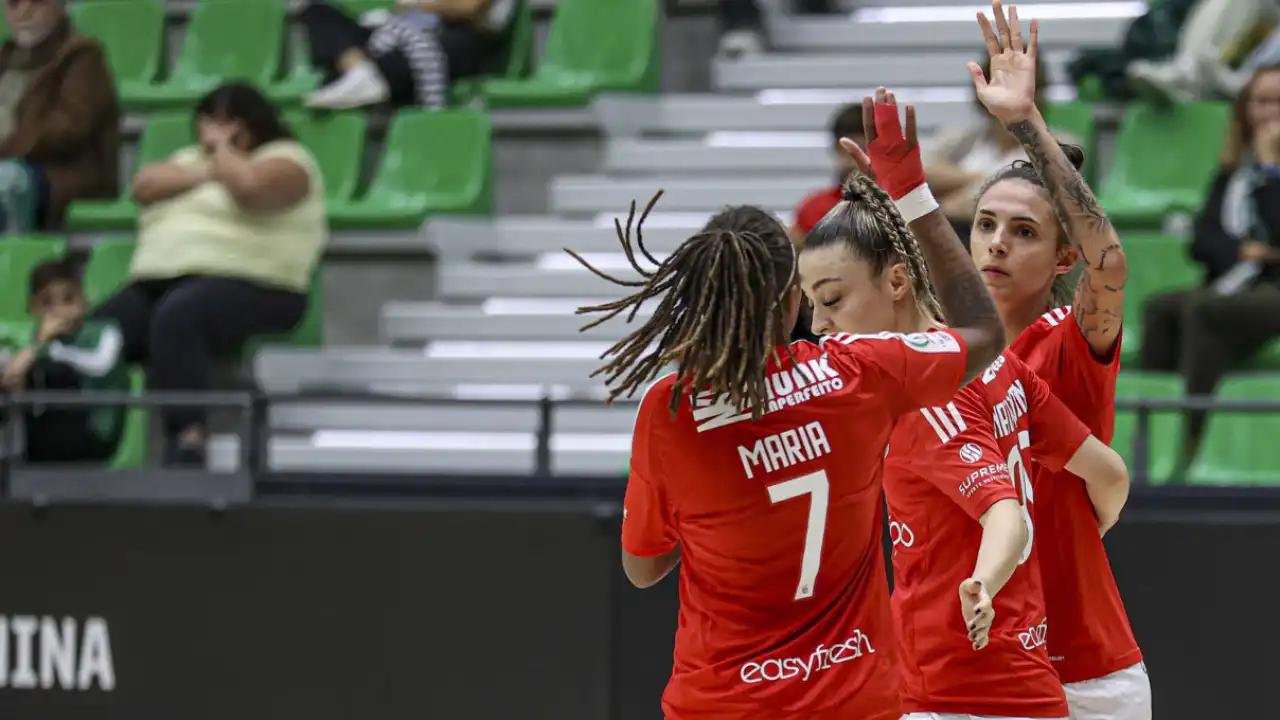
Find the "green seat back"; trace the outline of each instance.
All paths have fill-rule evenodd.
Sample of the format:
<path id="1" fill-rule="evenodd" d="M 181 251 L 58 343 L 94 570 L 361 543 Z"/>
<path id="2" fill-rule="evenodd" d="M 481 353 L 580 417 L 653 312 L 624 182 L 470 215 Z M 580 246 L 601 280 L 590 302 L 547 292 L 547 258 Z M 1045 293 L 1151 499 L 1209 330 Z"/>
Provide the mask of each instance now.
<path id="1" fill-rule="evenodd" d="M 1210 415 L 1198 454 L 1192 464 L 1189 475 L 1191 480 L 1198 483 L 1231 485 L 1272 484 L 1280 483 L 1280 419 L 1280 413 L 1239 413 L 1215 412 Z M 1280 375 L 1266 374 L 1231 377 L 1223 382 L 1217 394 L 1218 398 L 1228 400 L 1280 400 Z"/>
<path id="2" fill-rule="evenodd" d="M 1180 238 L 1160 235 L 1126 234 L 1122 238 L 1129 274 L 1125 290 L 1125 342 L 1139 339 L 1143 304 L 1153 295 L 1196 287 L 1200 284 L 1202 270 L 1190 260 L 1187 241 Z"/>
<path id="3" fill-rule="evenodd" d="M 165 9 L 163 3 L 152 0 L 115 0 L 111 2 L 78 2 L 70 6 L 70 14 L 73 25 L 80 33 L 97 39 L 103 46 L 117 86 L 131 82 L 151 84 L 158 76 L 162 62 Z"/>
<path id="4" fill-rule="evenodd" d="M 1084 172 L 1086 179 L 1092 178 L 1096 169 L 1094 111 L 1092 103 L 1079 101 L 1050 103 L 1046 108 L 1044 114 L 1047 125 L 1056 133 L 1067 133 L 1084 149 L 1086 157 Z"/>
<path id="5" fill-rule="evenodd" d="M 1153 412 L 1148 415 L 1147 452 L 1147 468 L 1136 468 L 1134 450 L 1138 427 L 1137 410 L 1117 410 L 1111 447 L 1124 458 L 1132 476 L 1145 474 L 1151 483 L 1167 482 L 1176 469 L 1183 440 L 1183 415 L 1181 411 L 1167 411 Z M 1117 384 L 1117 398 L 1174 399 L 1183 396 L 1183 379 L 1175 374 L 1126 372 L 1120 374 Z"/>
<path id="6" fill-rule="evenodd" d="M 148 408 L 141 406 L 134 406 L 126 409 L 124 425 L 119 445 L 114 455 L 108 462 L 108 467 L 114 469 L 138 468 L 146 465 L 148 450 Z M 130 392 L 135 398 L 143 395 L 146 390 L 145 376 L 141 368 L 130 368 Z"/>
<path id="7" fill-rule="evenodd" d="M 332 4 L 344 11 L 354 19 L 358 20 L 362 14 L 375 10 L 393 10 L 396 6 L 396 0 L 337 0 Z"/>
<path id="8" fill-rule="evenodd" d="M 137 160 L 138 167 L 150 163 L 164 160 L 177 151 L 195 143 L 194 121 L 189 114 L 172 113 L 151 115 L 148 119 L 140 140 Z"/>
<path id="9" fill-rule="evenodd" d="M 439 111 L 408 110 L 399 112 L 392 120 L 385 139 L 382 163 L 370 189 L 369 199 L 381 205 L 398 205 L 437 199 L 476 198 L 483 195 L 489 179 L 490 163 L 491 126 L 486 113 L 465 109 L 452 109 Z"/>
<path id="10" fill-rule="evenodd" d="M 534 52 L 534 24 L 532 4 L 526 0 L 521 0 L 517 5 L 512 23 L 500 63 L 502 77 L 517 79 L 527 76 L 532 68 Z"/>
<path id="11" fill-rule="evenodd" d="M 132 239 L 97 240 L 92 249 L 84 270 L 84 288 L 90 304 L 96 306 L 109 297 L 129 281 L 130 267 L 135 245 Z"/>
<path id="12" fill-rule="evenodd" d="M 611 89 L 615 86 L 634 84 L 637 78 L 646 75 L 655 53 L 657 38 L 658 4 L 650 0 L 613 0 L 607 3 L 596 0 L 558 0 L 546 43 L 546 49 L 538 72 L 546 70 L 560 74 L 583 75 L 598 89 Z"/>
<path id="13" fill-rule="evenodd" d="M 28 318 L 29 280 L 31 271 L 42 262 L 63 257 L 65 253 L 65 242 L 60 238 L 37 236 L 10 236 L 0 238 L 0 320 L 23 320 Z"/>
<path id="14" fill-rule="evenodd" d="M 1169 212 L 1195 212 L 1201 207 L 1208 186 L 1217 170 L 1220 140 L 1226 134 L 1230 113 L 1228 104 L 1211 102 L 1192 102 L 1161 108 L 1145 104 L 1130 104 L 1126 109 L 1116 138 L 1115 163 L 1102 185 L 1099 200 L 1114 222 L 1130 224 L 1159 224 Z"/>
<path id="15" fill-rule="evenodd" d="M 263 88 L 269 86 L 281 66 L 285 12 L 284 3 L 240 0 L 221 0 L 216 2 L 198 2 L 191 13 L 182 50 L 173 71 L 173 84 L 186 87 L 205 86 L 210 87 L 230 79 L 248 80 Z"/>
<path id="16" fill-rule="evenodd" d="M 360 113 L 336 113 L 321 115 L 308 115 L 299 113 L 287 115 L 286 119 L 298 140 L 312 152 L 316 159 L 324 180 L 326 198 L 344 200 L 352 198 L 357 187 L 364 152 L 366 128 L 365 116 Z"/>

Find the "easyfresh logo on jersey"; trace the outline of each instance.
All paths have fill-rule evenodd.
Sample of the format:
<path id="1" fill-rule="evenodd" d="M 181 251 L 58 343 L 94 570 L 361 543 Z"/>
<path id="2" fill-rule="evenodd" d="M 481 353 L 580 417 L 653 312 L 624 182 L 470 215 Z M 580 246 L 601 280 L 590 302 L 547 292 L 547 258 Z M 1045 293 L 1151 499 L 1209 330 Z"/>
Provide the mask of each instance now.
<path id="1" fill-rule="evenodd" d="M 830 365 L 827 356 L 823 355 L 819 358 L 800 363 L 791 368 L 769 374 L 766 378 L 767 405 L 764 412 L 768 414 L 784 408 L 794 406 L 844 387 L 844 381 Z M 702 432 L 749 419 L 751 415 L 751 408 L 739 409 L 730 402 L 728 394 L 714 395 L 708 390 L 694 396 L 692 402 L 693 417 L 697 425 L 697 431 Z"/>
<path id="2" fill-rule="evenodd" d="M 1000 355 L 984 372 L 982 376 L 982 381 L 984 385 L 989 384 L 996 379 L 1000 370 L 1004 367 L 1006 361 L 1004 355 Z"/>
<path id="3" fill-rule="evenodd" d="M 1047 619 L 1043 619 L 1039 624 L 1019 633 L 1019 639 L 1024 649 L 1028 651 L 1033 651 L 1045 645 L 1047 636 Z"/>
<path id="4" fill-rule="evenodd" d="M 961 482 L 958 489 L 963 497 L 969 498 L 979 489 L 996 480 L 1004 481 L 1009 477 L 1006 463 L 1001 462 L 988 465 L 974 471 Z"/>
<path id="5" fill-rule="evenodd" d="M 799 678 L 801 682 L 807 682 L 814 673 L 830 669 L 831 667 L 861 658 L 864 654 L 875 652 L 867 635 L 860 630 L 855 630 L 852 636 L 829 647 L 821 644 L 806 657 L 772 658 L 757 662 L 749 662 L 740 667 L 740 677 L 743 682 L 749 684 L 787 680 Z"/>
<path id="6" fill-rule="evenodd" d="M 1021 380 L 1017 380 L 1011 385 L 1005 398 L 994 407 L 993 411 L 996 439 L 1003 438 L 1018 431 L 1018 422 L 1028 411 L 1028 403 L 1026 393 Z"/>

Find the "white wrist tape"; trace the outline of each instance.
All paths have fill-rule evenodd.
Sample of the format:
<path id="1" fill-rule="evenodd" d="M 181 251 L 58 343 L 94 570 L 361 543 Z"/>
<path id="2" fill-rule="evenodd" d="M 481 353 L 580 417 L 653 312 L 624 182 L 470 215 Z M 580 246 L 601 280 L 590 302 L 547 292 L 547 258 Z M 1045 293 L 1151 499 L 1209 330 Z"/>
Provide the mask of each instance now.
<path id="1" fill-rule="evenodd" d="M 908 224 L 931 212 L 939 207 L 927 184 L 921 184 L 909 192 L 901 198 L 894 201 L 897 210 Z"/>

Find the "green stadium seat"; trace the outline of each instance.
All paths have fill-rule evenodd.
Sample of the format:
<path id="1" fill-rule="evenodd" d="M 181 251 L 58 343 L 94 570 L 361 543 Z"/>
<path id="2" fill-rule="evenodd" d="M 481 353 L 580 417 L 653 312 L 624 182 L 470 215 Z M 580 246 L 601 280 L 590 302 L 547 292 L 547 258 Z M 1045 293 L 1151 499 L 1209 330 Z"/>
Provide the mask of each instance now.
<path id="1" fill-rule="evenodd" d="M 657 92 L 659 79 L 658 4 L 650 0 L 614 0 L 610 2 L 595 0 L 558 0 L 543 57 L 530 79 L 497 78 L 484 81 L 484 92 L 490 107 L 584 107 L 597 92 Z"/>
<path id="2" fill-rule="evenodd" d="M 291 44 L 290 57 L 285 76 L 279 81 L 265 88 L 266 94 L 278 103 L 285 105 L 296 104 L 321 85 L 322 73 L 310 64 L 309 50 L 304 36 L 300 36 Z"/>
<path id="3" fill-rule="evenodd" d="M 298 347 L 321 347 L 324 343 L 324 318 L 325 314 L 323 264 L 323 259 L 316 264 L 312 273 L 306 314 L 297 328 L 288 334 L 264 336 L 251 340 L 246 346 L 244 353 L 252 356 L 260 347 L 272 345 L 288 345 Z"/>
<path id="4" fill-rule="evenodd" d="M 73 25 L 81 33 L 97 39 L 103 46 L 111 69 L 118 95 L 126 108 L 131 106 L 136 95 L 145 96 L 156 80 L 160 72 L 164 48 L 165 16 L 164 4 L 155 0 L 114 0 L 110 2 L 79 2 L 70 6 L 70 14 Z"/>
<path id="5" fill-rule="evenodd" d="M 1200 449 L 1189 471 L 1189 479 L 1194 483 L 1224 485 L 1280 484 L 1280 413 L 1237 413 L 1215 412 L 1210 415 Z M 1230 377 L 1223 382 L 1217 394 L 1220 400 L 1280 400 L 1280 375 L 1269 374 Z"/>
<path id="6" fill-rule="evenodd" d="M 129 282 L 130 268 L 135 246 L 133 239 L 110 239 L 96 241 L 92 248 L 84 270 L 83 281 L 89 305 L 96 306 Z"/>
<path id="7" fill-rule="evenodd" d="M 285 12 L 284 3 L 238 0 L 197 3 L 191 12 L 182 49 L 168 80 L 141 90 L 134 98 L 136 103 L 148 107 L 176 107 L 190 105 L 219 84 L 229 79 L 246 80 L 264 88 L 271 86 L 281 66 Z"/>
<path id="8" fill-rule="evenodd" d="M 134 174 L 144 165 L 163 160 L 178 150 L 193 144 L 195 140 L 193 120 L 188 114 L 157 114 L 149 117 L 141 137 Z M 133 230 L 136 224 L 137 210 L 130 197 L 132 181 L 132 174 L 125 185 L 122 197 L 109 201 L 79 201 L 72 204 L 68 216 L 68 228 L 74 230 Z"/>
<path id="9" fill-rule="evenodd" d="M 5 320 L 0 320 L 0 349 L 16 350 L 28 346 L 31 342 L 35 332 L 35 326 L 33 321 L 29 317 L 21 319 Z"/>
<path id="10" fill-rule="evenodd" d="M 362 14 L 375 10 L 393 10 L 396 6 L 396 0 L 337 0 L 331 3 L 340 8 L 352 17 L 358 20 Z"/>
<path id="11" fill-rule="evenodd" d="M 1091 183 L 1096 174 L 1095 136 L 1094 121 L 1094 106 L 1087 102 L 1075 101 L 1048 104 L 1044 114 L 1048 126 L 1055 132 L 1066 133 L 1073 137 L 1083 148 L 1086 158 L 1083 174 Z"/>
<path id="12" fill-rule="evenodd" d="M 528 2 L 519 2 L 501 55 L 490 72 L 483 76 L 464 78 L 454 81 L 451 90 L 451 103 L 456 106 L 464 106 L 476 98 L 483 96 L 485 81 L 495 79 L 519 80 L 528 76 L 533 66 L 534 46 L 534 23 L 532 5 Z"/>
<path id="13" fill-rule="evenodd" d="M 124 426 L 119 445 L 115 454 L 108 462 L 108 467 L 112 469 L 138 468 L 146 465 L 148 454 L 148 422 L 149 414 L 147 408 L 140 406 L 127 408 L 124 422 Z M 141 368 L 130 368 L 130 392 L 135 398 L 143 395 L 146 389 L 145 376 Z"/>
<path id="14" fill-rule="evenodd" d="M 358 200 L 330 202 L 328 210 L 331 222 L 338 227 L 403 228 L 417 227 L 430 213 L 487 214 L 491 211 L 491 126 L 487 113 L 464 109 L 439 111 L 408 110 L 399 112 L 391 121 L 386 136 L 381 164 L 366 194 Z"/>
<path id="15" fill-rule="evenodd" d="M 1147 438 L 1148 465 L 1145 469 L 1134 466 L 1134 445 L 1138 430 L 1137 411 L 1117 410 L 1111 447 L 1123 457 L 1132 475 L 1137 476 L 1145 471 L 1149 483 L 1156 484 L 1168 482 L 1176 472 L 1183 441 L 1183 414 L 1180 410 L 1150 413 Z M 1127 372 L 1120 373 L 1117 385 L 1117 398 L 1177 399 L 1183 396 L 1183 379 L 1176 374 Z"/>
<path id="16" fill-rule="evenodd" d="M 1230 108 L 1226 103 L 1192 102 L 1161 108 L 1143 104 L 1130 104 L 1122 118 L 1116 140 L 1114 166 L 1102 184 L 1099 199 L 1111 220 L 1118 225 L 1158 227 L 1168 214 L 1175 212 L 1195 213 L 1201 207 L 1209 184 L 1217 171 L 1219 147 L 1228 127 Z"/>
<path id="17" fill-rule="evenodd" d="M 350 201 L 354 196 L 359 180 L 365 145 L 366 119 L 363 114 L 354 112 L 317 115 L 291 113 L 286 115 L 286 120 L 299 142 L 308 148 L 316 158 L 324 179 L 326 198 L 331 201 Z"/>
<path id="18" fill-rule="evenodd" d="M 29 317 L 29 277 L 33 268 L 42 262 L 63 257 L 66 250 L 65 241 L 60 238 L 48 236 L 10 236 L 0 238 L 0 321 L 26 321 Z"/>
<path id="19" fill-rule="evenodd" d="M 1125 326 L 1122 350 L 1122 365 L 1135 361 L 1140 350 L 1144 304 L 1149 297 L 1162 293 L 1199 287 L 1203 271 L 1190 260 L 1187 240 L 1170 236 L 1126 233 L 1121 236 L 1130 274 L 1125 289 Z"/>

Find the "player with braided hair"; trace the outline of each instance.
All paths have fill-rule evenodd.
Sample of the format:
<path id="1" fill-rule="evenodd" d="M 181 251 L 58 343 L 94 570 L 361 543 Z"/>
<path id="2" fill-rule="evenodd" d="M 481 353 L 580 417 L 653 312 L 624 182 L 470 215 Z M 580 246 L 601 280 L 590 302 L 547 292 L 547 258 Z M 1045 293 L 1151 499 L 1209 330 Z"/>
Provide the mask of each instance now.
<path id="1" fill-rule="evenodd" d="M 1043 646 L 1045 611 L 1038 565 L 1032 559 L 1034 527 L 1030 483 L 1025 468 L 1031 460 L 1052 468 L 1066 467 L 1097 482 L 1127 482 L 1123 460 L 1085 428 L 1017 358 L 1007 352 L 947 403 L 902 416 L 891 435 L 885 461 L 885 493 L 889 510 L 895 584 L 892 607 L 900 638 L 907 718 L 946 720 L 976 716 L 1007 718 L 1063 718 L 1068 714 L 1064 693 Z M 847 182 L 844 200 L 811 233 L 800 260 L 801 286 L 814 302 L 815 332 L 927 332 L 944 326 L 914 237 L 890 196 L 863 177 Z M 863 102 L 869 155 L 850 143 L 846 148 L 868 176 L 895 177 L 920 160 L 911 127 L 902 139 L 894 95 L 882 88 Z M 904 144 L 909 152 L 889 152 Z"/>
<path id="2" fill-rule="evenodd" d="M 642 279 L 634 282 L 596 274 L 635 291 L 630 296 L 580 311 L 632 318 L 644 302 L 656 303 L 652 317 L 605 353 L 608 359 L 600 371 L 612 384 L 611 399 L 647 385 L 636 419 L 622 525 L 623 569 L 635 586 L 651 587 L 679 564 L 681 600 L 674 669 L 661 703 L 667 719 L 715 717 L 724 720 L 899 720 L 901 690 L 881 546 L 881 472 L 883 448 L 899 415 L 944 401 L 998 355 L 1004 340 L 993 308 L 967 255 L 935 203 L 917 193 L 930 228 L 921 241 L 943 308 L 955 327 L 930 334 L 826 337 L 821 344 L 787 341 L 800 304 L 795 247 L 782 224 L 756 207 L 727 208 L 660 262 L 645 249 L 641 227 L 654 202 L 644 209 L 632 239 L 634 204 L 625 228 L 617 223 L 622 249 Z"/>
<path id="3" fill-rule="evenodd" d="M 1012 352 L 1027 364 L 1101 441 L 1111 441 L 1114 423 L 1127 262 L 1118 234 L 1079 172 L 1084 157 L 1079 148 L 1058 144 L 1035 105 L 1038 27 L 1033 19 L 1027 44 L 1014 7 L 1005 12 L 998 2 L 993 5 L 994 25 L 981 13 L 978 21 L 992 62 L 989 79 L 975 64 L 969 67 L 980 101 L 1023 145 L 1030 163 L 1016 164 L 998 173 L 979 196 L 971 243 L 973 257 L 1001 313 Z M 1153 716 L 1150 683 L 1098 530 L 1099 488 L 1069 473 L 1039 467 L 1032 478 L 1041 511 L 1041 559 L 1049 624 L 1048 647 L 1076 720 L 1148 720 Z M 1078 263 L 1082 267 L 1078 284 L 1067 286 L 1062 278 Z M 1128 484 L 1105 491 L 1122 503 Z M 1061 306 L 1069 289 L 1075 292 L 1070 306 Z"/>

